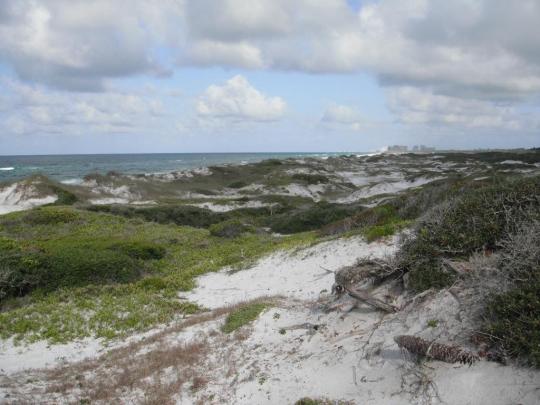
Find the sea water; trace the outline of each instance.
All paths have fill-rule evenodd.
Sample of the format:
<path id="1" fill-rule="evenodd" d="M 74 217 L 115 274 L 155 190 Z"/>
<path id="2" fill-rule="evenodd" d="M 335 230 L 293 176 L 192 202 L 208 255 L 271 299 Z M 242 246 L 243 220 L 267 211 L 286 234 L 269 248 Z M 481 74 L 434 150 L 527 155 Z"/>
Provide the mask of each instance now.
<path id="1" fill-rule="evenodd" d="M 0 156 L 0 182 L 12 181 L 28 177 L 37 174 L 41 174 L 58 181 L 68 184 L 75 184 L 81 181 L 84 176 L 90 173 L 98 173 L 105 174 L 112 171 L 124 174 L 137 174 L 164 173 L 223 164 L 242 164 L 256 162 L 271 158 L 282 159 L 292 157 L 325 157 L 344 154 L 334 152 L 330 153 L 189 153 L 167 154 L 105 154 L 83 155 L 50 155 Z"/>

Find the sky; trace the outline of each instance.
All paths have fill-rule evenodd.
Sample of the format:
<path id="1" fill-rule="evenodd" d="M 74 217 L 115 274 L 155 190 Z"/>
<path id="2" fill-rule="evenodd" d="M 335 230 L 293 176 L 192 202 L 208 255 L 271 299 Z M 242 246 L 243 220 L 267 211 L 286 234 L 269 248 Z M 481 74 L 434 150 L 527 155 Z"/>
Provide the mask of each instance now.
<path id="1" fill-rule="evenodd" d="M 0 155 L 21 154 L 195 152 L 373 151 L 392 144 L 424 144 L 446 149 L 539 147 L 540 139 L 540 0 L 370 0 L 0 0 Z"/>

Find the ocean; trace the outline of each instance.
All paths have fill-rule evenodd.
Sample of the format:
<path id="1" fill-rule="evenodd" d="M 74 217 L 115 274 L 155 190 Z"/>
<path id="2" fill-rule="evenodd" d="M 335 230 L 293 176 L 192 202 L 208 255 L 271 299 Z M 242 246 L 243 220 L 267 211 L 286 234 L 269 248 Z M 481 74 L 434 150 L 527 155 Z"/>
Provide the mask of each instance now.
<path id="1" fill-rule="evenodd" d="M 124 154 L 65 155 L 0 156 L 0 182 L 7 182 L 21 179 L 36 174 L 41 174 L 58 181 L 66 183 L 76 183 L 89 173 L 98 173 L 105 174 L 112 171 L 124 174 L 135 174 L 164 173 L 222 164 L 235 164 L 250 163 L 272 158 L 305 157 L 309 156 L 320 157 L 344 154 L 334 152 L 330 153 L 202 153 Z"/>

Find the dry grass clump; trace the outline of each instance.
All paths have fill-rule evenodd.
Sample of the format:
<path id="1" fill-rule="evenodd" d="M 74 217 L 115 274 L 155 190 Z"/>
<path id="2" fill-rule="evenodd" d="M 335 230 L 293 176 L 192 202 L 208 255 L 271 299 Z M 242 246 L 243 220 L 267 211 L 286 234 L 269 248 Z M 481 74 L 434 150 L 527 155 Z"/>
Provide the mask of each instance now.
<path id="1" fill-rule="evenodd" d="M 242 333 L 224 334 L 212 328 L 202 328 L 201 332 L 187 340 L 183 337 L 174 336 L 190 327 L 200 325 L 249 308 L 254 308 L 274 302 L 274 298 L 265 297 L 189 317 L 184 321 L 139 340 L 109 351 L 98 358 L 89 359 L 48 370 L 31 372 L 37 379 L 45 382 L 39 386 L 28 386 L 29 374 L 21 375 L 5 387 L 13 392 L 12 399 L 23 399 L 29 396 L 42 398 L 44 402 L 66 401 L 76 403 L 118 403 L 131 402 L 149 404 L 176 404 L 182 393 L 198 398 L 205 404 L 205 392 L 199 393 L 212 383 L 211 361 L 216 345 L 225 345 L 236 346 L 237 342 L 248 337 L 248 330 Z M 223 361 L 225 376 L 232 378 L 236 372 L 236 365 L 226 350 Z"/>

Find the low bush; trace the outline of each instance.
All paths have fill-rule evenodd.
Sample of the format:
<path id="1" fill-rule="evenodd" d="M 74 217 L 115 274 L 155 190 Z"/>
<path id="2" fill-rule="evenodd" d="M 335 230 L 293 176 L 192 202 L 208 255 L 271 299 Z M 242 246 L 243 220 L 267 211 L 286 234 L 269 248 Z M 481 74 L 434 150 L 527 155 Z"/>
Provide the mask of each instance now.
<path id="1" fill-rule="evenodd" d="M 127 241 L 125 242 L 115 243 L 109 247 L 109 249 L 118 251 L 123 253 L 130 257 L 135 259 L 148 260 L 155 260 L 163 258 L 166 252 L 166 249 L 158 244 L 146 241 Z"/>
<path id="2" fill-rule="evenodd" d="M 229 238 L 234 238 L 242 235 L 247 232 L 251 232 L 254 230 L 253 226 L 245 223 L 238 219 L 231 219 L 220 223 L 212 225 L 209 228 L 210 234 L 214 236 Z"/>
<path id="3" fill-rule="evenodd" d="M 393 235 L 409 223 L 408 221 L 402 221 L 400 222 L 392 222 L 382 225 L 376 225 L 365 229 L 364 234 L 368 242 L 371 242 L 380 239 L 384 237 Z"/>
<path id="4" fill-rule="evenodd" d="M 223 333 L 230 333 L 251 322 L 257 318 L 269 305 L 266 303 L 250 303 L 252 304 L 247 304 L 235 310 L 228 315 L 222 328 Z"/>
<path id="5" fill-rule="evenodd" d="M 363 209 L 351 216 L 327 225 L 321 229 L 320 233 L 325 236 L 338 234 L 355 230 L 364 230 L 365 232 L 369 232 L 369 228 L 380 227 L 379 231 L 385 226 L 390 226 L 397 222 L 401 222 L 401 219 L 397 216 L 395 207 L 387 204 L 375 207 Z M 377 229 L 373 229 L 372 232 L 376 233 Z M 388 232 L 391 227 L 387 227 Z"/>
<path id="6" fill-rule="evenodd" d="M 43 207 L 34 209 L 28 212 L 22 219 L 25 223 L 33 225 L 51 225 L 65 223 L 69 223 L 77 221 L 80 217 L 76 211 L 56 208 Z"/>
<path id="7" fill-rule="evenodd" d="M 330 203 L 322 201 L 317 203 L 306 209 L 300 209 L 287 213 L 270 217 L 267 222 L 268 226 L 275 232 L 286 234 L 296 233 L 306 231 L 315 230 L 320 228 L 325 225 L 347 217 L 351 215 L 351 208 L 343 205 Z"/>
<path id="8" fill-rule="evenodd" d="M 53 191 L 57 196 L 57 200 L 53 203 L 47 205 L 71 205 L 75 204 L 78 200 L 78 197 L 73 193 L 61 187 L 55 185 L 51 186 L 51 187 Z"/>
<path id="9" fill-rule="evenodd" d="M 236 181 L 231 183 L 227 186 L 230 188 L 237 189 L 245 187 L 249 184 L 243 181 Z"/>
<path id="10" fill-rule="evenodd" d="M 413 235 L 404 242 L 399 253 L 399 259 L 403 269 L 410 272 L 411 287 L 419 291 L 434 287 L 439 288 L 446 285 L 452 280 L 452 276 L 445 273 L 441 265 L 441 257 L 466 258 L 473 253 L 479 251 L 491 251 L 499 248 L 498 243 L 514 231 L 524 219 L 540 215 L 540 177 L 512 181 L 505 181 L 495 185 L 468 192 L 464 195 L 442 203 L 432 209 L 419 220 Z"/>
<path id="11" fill-rule="evenodd" d="M 91 284 L 124 283 L 132 281 L 143 275 L 144 265 L 124 252 L 106 247 L 102 247 L 100 243 L 73 243 L 64 241 L 48 245 L 45 249 L 46 261 L 44 266 L 47 270 L 46 276 L 38 287 L 48 291 L 63 287 L 76 287 Z"/>
<path id="12" fill-rule="evenodd" d="M 486 314 L 490 319 L 485 328 L 485 332 L 489 335 L 492 343 L 509 356 L 517 358 L 530 365 L 540 368 L 540 280 L 534 283 L 523 285 L 508 292 L 494 297 L 487 307 Z"/>
<path id="13" fill-rule="evenodd" d="M 51 291 L 64 287 L 77 287 L 94 284 L 123 283 L 134 281 L 152 268 L 146 264 L 147 260 L 161 259 L 165 254 L 165 249 L 161 246 L 149 242 L 131 241 L 110 242 L 104 241 L 82 240 L 77 241 L 65 239 L 31 244 L 26 244 L 7 238 L 0 238 L 0 301 L 5 298 L 23 296 L 35 290 Z"/>
<path id="14" fill-rule="evenodd" d="M 104 212 L 123 216 L 129 218 L 141 218 L 147 221 L 157 222 L 162 224 L 173 223 L 177 225 L 182 225 L 203 228 L 208 228 L 210 225 L 221 222 L 227 219 L 227 215 L 223 213 L 216 213 L 208 209 L 185 205 L 167 205 L 152 207 L 136 207 L 112 205 L 100 205 L 98 206 L 91 206 L 87 207 L 88 210 L 96 212 Z"/>
<path id="15" fill-rule="evenodd" d="M 330 179 L 326 176 L 318 174 L 297 173 L 292 175 L 292 179 L 295 180 L 300 181 L 307 184 L 311 184 L 328 183 Z"/>
<path id="16" fill-rule="evenodd" d="M 15 240 L 4 237 L 0 237 L 0 303 L 6 298 L 24 295 L 41 284 L 46 274 L 45 257 L 42 251 L 32 246 L 25 245 Z"/>
<path id="17" fill-rule="evenodd" d="M 540 221 L 533 220 L 526 222 L 502 244 L 502 249 L 499 254 L 498 266 L 502 276 L 507 278 L 506 283 L 510 285 L 510 290 L 494 296 L 489 301 L 484 316 L 486 320 L 485 333 L 490 337 L 491 343 L 501 351 L 530 365 L 540 368 Z"/>

